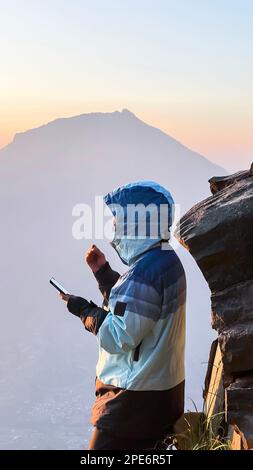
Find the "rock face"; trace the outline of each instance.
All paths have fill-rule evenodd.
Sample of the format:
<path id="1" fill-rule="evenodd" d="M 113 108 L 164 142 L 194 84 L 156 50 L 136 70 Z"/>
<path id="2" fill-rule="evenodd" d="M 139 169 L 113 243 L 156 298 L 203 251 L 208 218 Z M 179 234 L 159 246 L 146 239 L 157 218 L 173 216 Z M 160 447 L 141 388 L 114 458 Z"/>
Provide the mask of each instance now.
<path id="1" fill-rule="evenodd" d="M 228 416 L 233 416 L 244 413 L 253 419 L 253 388 L 252 384 L 253 358 L 253 163 L 250 170 L 241 172 L 225 177 L 214 177 L 209 180 L 211 191 L 213 195 L 196 205 L 182 217 L 175 234 L 180 243 L 192 254 L 210 287 L 211 293 L 212 326 L 218 333 L 218 339 L 221 351 L 223 364 L 223 377 L 224 385 L 227 389 L 227 406 Z"/>

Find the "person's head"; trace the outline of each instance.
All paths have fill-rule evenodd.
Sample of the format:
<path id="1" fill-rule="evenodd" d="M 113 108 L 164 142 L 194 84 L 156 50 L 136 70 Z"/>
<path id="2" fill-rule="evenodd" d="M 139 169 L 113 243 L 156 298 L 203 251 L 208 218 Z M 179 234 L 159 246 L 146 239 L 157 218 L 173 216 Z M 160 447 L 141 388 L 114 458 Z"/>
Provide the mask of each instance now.
<path id="1" fill-rule="evenodd" d="M 113 225 L 114 223 L 115 234 L 112 243 L 124 263 L 130 264 L 142 253 L 162 241 L 168 241 L 170 237 L 170 227 L 172 223 L 174 202 L 170 192 L 155 182 L 149 181 L 139 181 L 141 182 L 131 183 L 116 189 L 104 197 L 105 202 L 108 206 L 114 216 Z"/>

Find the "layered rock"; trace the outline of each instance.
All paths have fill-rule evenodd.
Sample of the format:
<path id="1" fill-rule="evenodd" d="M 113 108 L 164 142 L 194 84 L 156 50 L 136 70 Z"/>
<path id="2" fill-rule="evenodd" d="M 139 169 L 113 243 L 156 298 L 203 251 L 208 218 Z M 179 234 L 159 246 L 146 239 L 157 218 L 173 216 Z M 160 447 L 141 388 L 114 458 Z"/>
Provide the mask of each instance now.
<path id="1" fill-rule="evenodd" d="M 231 417 L 233 413 L 233 408 L 236 413 L 252 413 L 253 393 L 252 380 L 250 371 L 253 371 L 253 164 L 250 170 L 239 172 L 230 176 L 222 177 L 216 177 L 209 179 L 212 196 L 196 205 L 182 217 L 175 234 L 177 238 L 189 251 L 196 261 L 210 287 L 211 295 L 212 326 L 218 333 L 218 339 L 223 361 L 223 375 L 224 385 L 227 389 L 227 405 Z M 235 401 L 233 397 L 238 397 L 238 401 L 243 401 L 242 396 L 246 396 L 241 409 L 240 403 L 235 406 Z M 235 381 L 244 376 L 243 388 Z M 249 379 L 249 387 L 246 386 Z"/>

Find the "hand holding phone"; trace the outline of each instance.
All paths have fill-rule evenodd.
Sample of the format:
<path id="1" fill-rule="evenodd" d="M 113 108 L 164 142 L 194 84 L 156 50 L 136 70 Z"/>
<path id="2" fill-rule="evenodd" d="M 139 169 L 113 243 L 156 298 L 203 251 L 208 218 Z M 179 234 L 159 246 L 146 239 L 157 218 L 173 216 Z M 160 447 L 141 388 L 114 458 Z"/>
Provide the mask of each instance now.
<path id="1" fill-rule="evenodd" d="M 54 286 L 59 292 L 65 296 L 69 295 L 69 292 L 57 281 L 52 277 L 49 282 L 50 282 L 50 284 Z M 64 298 L 63 300 L 65 300 Z"/>

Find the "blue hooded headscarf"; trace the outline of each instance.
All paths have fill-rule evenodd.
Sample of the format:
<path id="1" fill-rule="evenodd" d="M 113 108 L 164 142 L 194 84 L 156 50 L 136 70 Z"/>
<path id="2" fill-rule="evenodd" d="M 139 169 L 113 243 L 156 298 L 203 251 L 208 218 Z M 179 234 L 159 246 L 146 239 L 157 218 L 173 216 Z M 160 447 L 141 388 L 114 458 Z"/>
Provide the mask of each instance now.
<path id="1" fill-rule="evenodd" d="M 140 181 L 135 183 L 131 183 L 118 188 L 105 196 L 104 201 L 110 209 L 115 218 L 115 235 L 111 244 L 116 250 L 120 258 L 125 264 L 130 265 L 143 253 L 159 243 L 163 241 L 168 241 L 170 234 L 169 230 L 172 224 L 174 202 L 170 192 L 155 182 L 149 181 Z"/>

